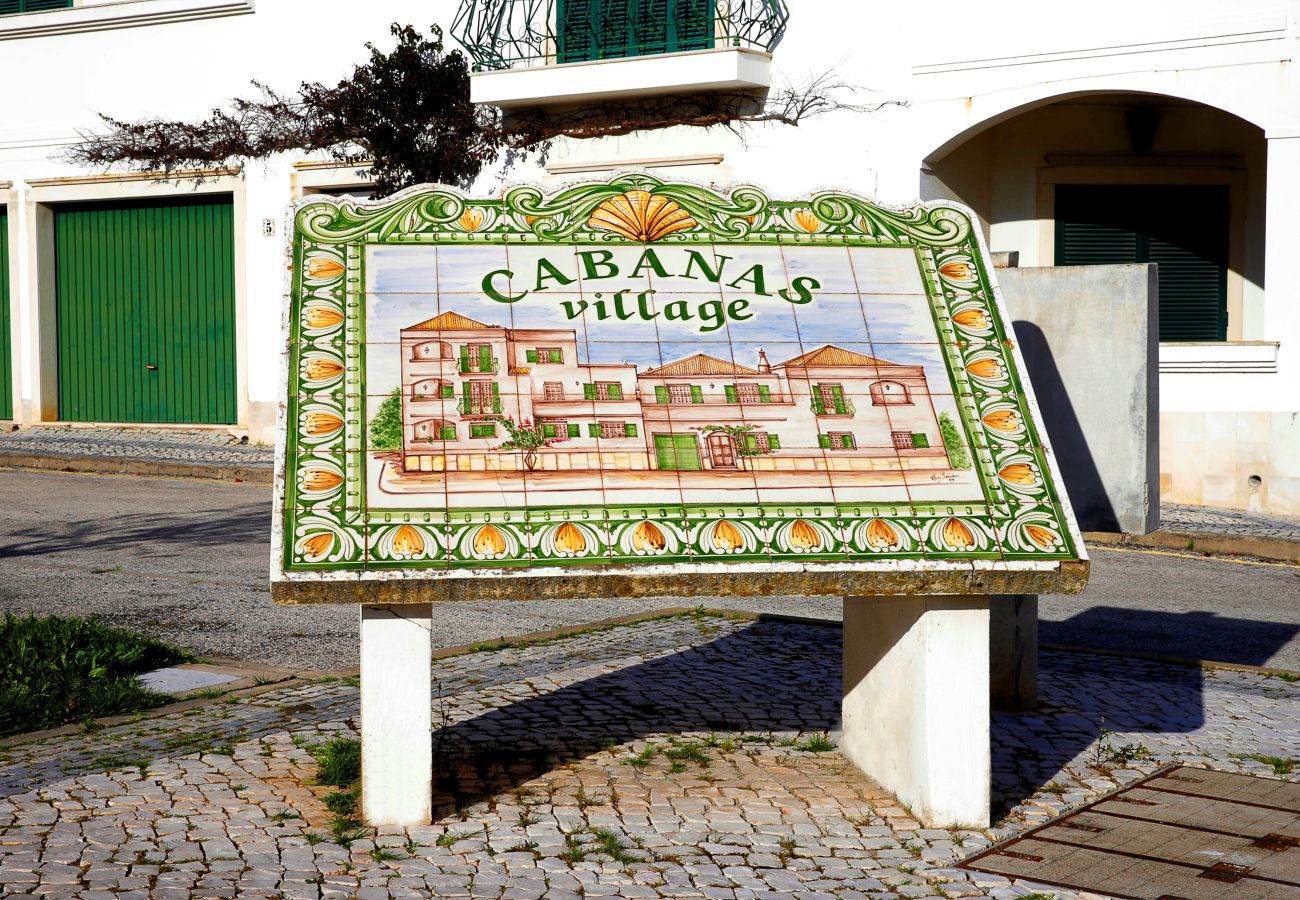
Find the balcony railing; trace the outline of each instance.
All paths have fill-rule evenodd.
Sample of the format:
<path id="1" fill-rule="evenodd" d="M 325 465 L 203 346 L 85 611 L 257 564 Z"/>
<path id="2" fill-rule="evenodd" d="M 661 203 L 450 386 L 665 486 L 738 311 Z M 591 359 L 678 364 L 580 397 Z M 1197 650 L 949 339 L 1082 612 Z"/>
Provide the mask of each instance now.
<path id="1" fill-rule="evenodd" d="M 498 363 L 495 357 L 487 360 L 477 357 L 472 357 L 466 358 L 461 358 L 458 363 L 458 370 L 461 374 L 482 373 L 498 373 Z"/>
<path id="2" fill-rule="evenodd" d="M 502 402 L 498 396 L 490 399 L 483 398 L 461 399 L 457 404 L 457 408 L 462 415 L 483 415 L 500 414 L 503 410 Z"/>
<path id="3" fill-rule="evenodd" d="M 782 39 L 789 14 L 785 0 L 591 0 L 585 3 L 560 3 L 555 0 L 463 0 L 451 30 L 472 59 L 475 72 L 584 61 L 641 56 L 714 48 L 750 48 L 771 52 Z M 560 6 L 566 9 L 562 21 L 557 13 Z"/>

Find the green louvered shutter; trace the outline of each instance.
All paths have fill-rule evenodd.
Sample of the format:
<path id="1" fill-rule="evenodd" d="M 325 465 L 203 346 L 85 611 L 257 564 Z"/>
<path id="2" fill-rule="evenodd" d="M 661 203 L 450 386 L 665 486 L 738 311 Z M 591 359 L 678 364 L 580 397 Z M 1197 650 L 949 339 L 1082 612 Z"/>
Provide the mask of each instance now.
<path id="1" fill-rule="evenodd" d="M 463 403 L 461 413 L 470 415 L 472 407 L 472 398 L 471 385 L 468 381 L 463 383 L 462 388 Z"/>
<path id="2" fill-rule="evenodd" d="M 588 428 L 588 437 L 597 438 L 600 436 L 600 427 L 598 423 L 589 423 Z"/>
<path id="3" fill-rule="evenodd" d="M 456 440 L 456 429 L 454 425 L 443 425 L 440 429 L 440 436 L 442 440 L 452 441 Z"/>
<path id="4" fill-rule="evenodd" d="M 778 435 L 769 433 L 768 440 L 769 449 L 774 450 L 781 449 L 780 439 Z"/>
<path id="5" fill-rule="evenodd" d="M 450 399 L 454 397 L 454 386 L 449 383 L 443 383 L 440 387 L 440 397 L 443 399 Z"/>
<path id="6" fill-rule="evenodd" d="M 597 0 L 597 4 L 595 28 L 597 37 L 596 57 L 601 59 L 625 57 L 636 54 L 632 23 L 635 12 L 636 0 Z"/>
<path id="7" fill-rule="evenodd" d="M 548 438 L 553 438 L 557 437 L 557 426 L 554 424 L 544 423 L 542 429 L 543 437 Z"/>
<path id="8" fill-rule="evenodd" d="M 0 15 L 6 15 L 18 13 L 28 13 L 69 8 L 73 7 L 73 0 L 0 0 Z"/>
<path id="9" fill-rule="evenodd" d="M 596 35 L 593 22 L 599 0 L 558 0 L 557 15 L 557 58 L 559 63 L 566 63 L 590 60 L 596 57 Z"/>
<path id="10" fill-rule="evenodd" d="M 233 424 L 237 422 L 233 221 L 231 199 L 222 195 L 162 200 L 60 205 L 53 208 L 59 415 L 63 420 L 94 422 Z"/>
<path id="11" fill-rule="evenodd" d="M 667 386 L 659 385 L 654 387 L 655 395 L 655 402 L 658 404 L 665 404 L 669 403 L 669 390 Z"/>
<path id="12" fill-rule="evenodd" d="M 460 360 L 459 371 L 466 374 L 469 370 L 469 349 L 468 345 L 460 345 Z"/>
<path id="13" fill-rule="evenodd" d="M 491 390 L 492 398 L 492 412 L 498 414 L 502 412 L 502 404 L 500 398 L 499 384 L 493 381 Z"/>
<path id="14" fill-rule="evenodd" d="M 761 403 L 771 403 L 771 393 L 769 385 L 759 385 L 758 392 Z"/>
<path id="15" fill-rule="evenodd" d="M 838 385 L 832 385 L 831 389 L 834 405 L 834 411 L 838 414 L 846 414 L 846 406 L 844 400 L 844 395 L 842 386 Z"/>
<path id="16" fill-rule="evenodd" d="M 490 345 L 481 345 L 479 348 L 479 358 L 478 363 L 480 372 L 488 372 L 493 371 L 492 364 L 492 349 Z"/>
<path id="17" fill-rule="evenodd" d="M 1230 198 L 1228 187 L 1198 186 L 1058 185 L 1056 193 L 1056 265 L 1087 265 L 1140 263 L 1158 263 L 1159 335 L 1161 341 L 1224 341 L 1227 333 L 1227 265 Z"/>
<path id="18" fill-rule="evenodd" d="M 690 385 L 691 401 L 693 403 L 703 403 L 702 387 L 698 385 Z"/>
<path id="19" fill-rule="evenodd" d="M 737 388 L 733 385 L 724 385 L 725 398 L 727 403 L 737 403 Z"/>
<path id="20" fill-rule="evenodd" d="M 584 400 L 596 400 L 596 384 L 584 384 L 583 387 Z"/>
<path id="21" fill-rule="evenodd" d="M 818 437 L 819 446 L 822 448 L 831 448 L 831 440 L 829 434 L 819 434 Z"/>
<path id="22" fill-rule="evenodd" d="M 537 363 L 539 358 L 537 349 L 529 349 L 525 351 L 526 358 L 526 362 L 531 363 Z"/>
<path id="23" fill-rule="evenodd" d="M 714 25 L 716 0 L 676 0 L 670 4 L 671 9 L 667 17 L 668 25 L 667 52 L 677 52 L 712 48 L 714 44 Z"/>
<path id="24" fill-rule="evenodd" d="M 622 400 L 623 397 L 620 384 L 610 383 L 607 389 L 608 398 L 611 400 Z"/>
<path id="25" fill-rule="evenodd" d="M 624 428 L 625 436 L 631 438 L 638 437 L 638 429 L 636 423 L 625 423 Z"/>
<path id="26" fill-rule="evenodd" d="M 0 207 L 0 419 L 13 419 L 12 349 L 10 310 L 8 234 L 8 219 L 7 208 Z"/>
<path id="27" fill-rule="evenodd" d="M 577 438 L 581 436 L 581 432 L 579 423 L 568 423 L 567 430 L 569 438 Z"/>

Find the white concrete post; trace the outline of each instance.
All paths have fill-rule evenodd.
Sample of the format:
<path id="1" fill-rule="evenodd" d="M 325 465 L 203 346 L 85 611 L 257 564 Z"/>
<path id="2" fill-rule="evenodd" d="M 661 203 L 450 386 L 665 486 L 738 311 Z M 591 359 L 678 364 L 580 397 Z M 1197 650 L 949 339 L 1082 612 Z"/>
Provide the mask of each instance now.
<path id="1" fill-rule="evenodd" d="M 1285 348 L 1300 335 L 1300 318 L 1294 314 L 1300 299 L 1300 273 L 1295 264 L 1296 249 L 1300 236 L 1294 212 L 1295 199 L 1300 193 L 1300 127 L 1278 133 L 1270 132 L 1267 137 L 1267 180 L 1265 252 L 1265 314 L 1263 323 L 1247 322 L 1243 338 L 1281 341 L 1283 350 L 1279 355 L 1279 373 L 1287 361 L 1295 358 L 1294 347 L 1289 353 Z"/>
<path id="2" fill-rule="evenodd" d="M 989 596 L 916 596 L 848 597 L 844 598 L 842 736 L 840 746 L 845 756 L 913 811 L 920 821 L 932 827 L 963 825 L 986 828 L 990 823 L 991 760 L 990 721 Z"/>
<path id="3" fill-rule="evenodd" d="M 362 807 L 364 821 L 373 826 L 388 825 L 405 826 L 431 823 L 432 760 L 431 603 L 387 606 L 362 605 L 360 613 L 360 656 Z"/>

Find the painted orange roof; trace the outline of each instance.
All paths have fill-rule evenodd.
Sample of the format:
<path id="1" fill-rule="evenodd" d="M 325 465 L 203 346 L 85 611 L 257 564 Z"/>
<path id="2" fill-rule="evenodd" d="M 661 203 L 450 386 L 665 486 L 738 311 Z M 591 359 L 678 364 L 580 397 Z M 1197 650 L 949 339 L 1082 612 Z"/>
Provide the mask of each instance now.
<path id="1" fill-rule="evenodd" d="M 499 326 L 490 326 L 454 312 L 449 311 L 432 318 L 411 326 L 402 330 L 409 331 L 487 329 Z"/>
<path id="2" fill-rule="evenodd" d="M 831 345 L 826 345 L 779 364 L 778 367 L 806 366 L 891 366 L 896 364 Z"/>
<path id="3" fill-rule="evenodd" d="M 640 374 L 644 376 L 686 376 L 709 375 L 755 375 L 760 374 L 757 370 L 735 364 L 719 358 L 701 353 L 659 367 L 646 370 Z"/>

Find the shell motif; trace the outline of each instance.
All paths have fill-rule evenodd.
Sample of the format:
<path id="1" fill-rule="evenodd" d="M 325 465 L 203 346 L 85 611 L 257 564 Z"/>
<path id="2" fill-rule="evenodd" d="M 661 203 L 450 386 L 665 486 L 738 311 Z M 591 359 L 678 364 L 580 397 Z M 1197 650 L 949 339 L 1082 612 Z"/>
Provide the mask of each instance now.
<path id="1" fill-rule="evenodd" d="M 996 359 L 992 358 L 984 358 L 972 362 L 966 366 L 967 371 L 978 378 L 991 379 L 999 378 L 1003 375 L 1001 367 Z"/>
<path id="2" fill-rule="evenodd" d="M 1006 432 L 1014 432 L 1020 428 L 1020 419 L 1014 410 L 996 410 L 987 414 L 983 418 L 983 422 L 989 427 L 996 430 Z"/>
<path id="3" fill-rule="evenodd" d="M 329 434 L 343 427 L 344 423 L 342 419 L 332 414 L 326 413 L 309 413 L 304 419 L 304 429 L 307 434 L 317 436 Z"/>
<path id="4" fill-rule="evenodd" d="M 303 555 L 312 560 L 316 560 L 325 556 L 333 547 L 335 540 L 334 535 L 328 532 L 321 532 L 307 538 L 301 542 L 300 547 Z"/>
<path id="5" fill-rule="evenodd" d="M 794 212 L 793 217 L 798 226 L 809 233 L 814 233 L 821 227 L 821 220 L 809 210 L 800 209 Z"/>
<path id="6" fill-rule="evenodd" d="M 698 223 L 673 200 L 641 190 L 633 190 L 605 201 L 594 210 L 589 220 L 589 225 L 594 228 L 615 233 L 634 241 L 655 241 L 673 233 L 693 227 Z"/>
<path id="7" fill-rule="evenodd" d="M 648 521 L 643 521 L 636 528 L 633 535 L 633 549 L 644 552 L 656 552 L 664 550 L 666 545 L 666 539 L 661 529 L 653 523 Z"/>
<path id="8" fill-rule="evenodd" d="M 343 482 L 343 477 L 337 473 L 324 469 L 309 469 L 303 474 L 301 482 L 304 490 L 311 492 L 323 492 L 332 490 Z"/>
<path id="9" fill-rule="evenodd" d="M 422 555 L 425 548 L 425 540 L 416 529 L 409 525 L 402 525 L 395 533 L 392 544 L 392 552 L 394 556 L 403 557 L 413 557 Z"/>
<path id="10" fill-rule="evenodd" d="M 870 546 L 877 548 L 888 548 L 900 545 L 900 538 L 894 527 L 884 520 L 877 518 L 869 522 L 867 528 L 867 541 Z"/>
<path id="11" fill-rule="evenodd" d="M 344 370 L 343 365 L 333 360 L 318 358 L 313 358 L 304 365 L 304 373 L 310 380 L 326 380 L 339 376 Z"/>
<path id="12" fill-rule="evenodd" d="M 728 521 L 723 520 L 716 523 L 712 536 L 712 543 L 715 548 L 724 551 L 730 551 L 743 548 L 745 543 L 743 536 L 737 527 Z"/>
<path id="13" fill-rule="evenodd" d="M 309 308 L 306 312 L 304 318 L 307 326 L 313 328 L 329 328 L 342 322 L 344 318 L 342 313 L 327 307 L 318 306 Z"/>
<path id="14" fill-rule="evenodd" d="M 1003 467 L 999 472 L 999 477 L 1011 484 L 1024 485 L 1033 485 L 1038 480 L 1033 467 L 1024 463 L 1015 463 Z"/>
<path id="15" fill-rule="evenodd" d="M 802 519 L 794 521 L 789 534 L 789 543 L 796 550 L 810 550 L 817 549 L 821 544 L 821 537 L 815 528 Z"/>
<path id="16" fill-rule="evenodd" d="M 506 552 L 506 541 L 499 529 L 490 524 L 485 524 L 477 532 L 474 537 L 472 546 L 475 554 L 487 557 L 498 557 Z"/>
<path id="17" fill-rule="evenodd" d="M 938 268 L 938 272 L 944 277 L 950 280 L 960 282 L 966 282 L 974 280 L 976 276 L 976 270 L 972 264 L 966 261 L 958 259 L 954 259 L 943 263 Z"/>
<path id="18" fill-rule="evenodd" d="M 587 542 L 580 529 L 571 523 L 564 523 L 557 530 L 555 534 L 554 543 L 557 549 L 562 552 L 578 554 L 586 550 Z"/>
<path id="19" fill-rule="evenodd" d="M 480 209 L 471 207 L 464 210 L 458 220 L 458 224 L 467 231 L 472 232 L 476 231 L 482 226 L 484 219 L 484 212 Z"/>
<path id="20" fill-rule="evenodd" d="M 959 325 L 967 328 L 976 329 L 986 328 L 990 323 L 986 315 L 982 310 L 975 308 L 971 308 L 958 312 L 952 316 L 952 320 Z"/>
<path id="21" fill-rule="evenodd" d="M 958 518 L 950 518 L 944 523 L 941 534 L 943 542 L 954 549 L 966 549 L 975 547 L 975 537 L 969 526 Z"/>
<path id="22" fill-rule="evenodd" d="M 306 273 L 308 277 L 319 279 L 335 278 L 347 269 L 341 262 L 330 257 L 315 257 L 306 262 Z"/>
<path id="23" fill-rule="evenodd" d="M 1049 549 L 1055 545 L 1058 539 L 1056 534 L 1046 528 L 1036 525 L 1031 524 L 1025 526 L 1025 534 L 1036 544 L 1045 549 Z"/>

